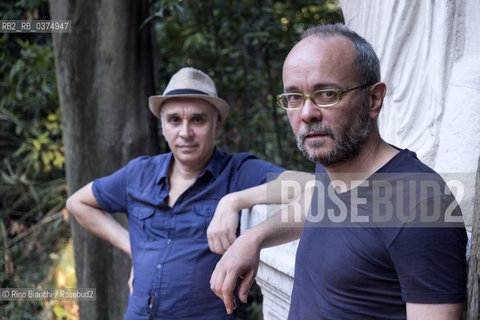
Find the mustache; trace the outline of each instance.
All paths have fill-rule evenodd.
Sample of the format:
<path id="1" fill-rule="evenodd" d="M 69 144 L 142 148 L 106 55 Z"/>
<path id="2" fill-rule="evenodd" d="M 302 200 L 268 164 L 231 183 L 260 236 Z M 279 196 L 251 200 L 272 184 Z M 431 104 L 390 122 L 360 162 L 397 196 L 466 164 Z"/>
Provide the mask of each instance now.
<path id="1" fill-rule="evenodd" d="M 308 134 L 314 134 L 327 135 L 331 137 L 332 138 L 334 138 L 334 132 L 330 127 L 326 126 L 319 122 L 314 122 L 310 123 L 304 123 L 300 129 L 298 135 L 298 139 L 303 142 L 303 141 L 307 135 Z"/>

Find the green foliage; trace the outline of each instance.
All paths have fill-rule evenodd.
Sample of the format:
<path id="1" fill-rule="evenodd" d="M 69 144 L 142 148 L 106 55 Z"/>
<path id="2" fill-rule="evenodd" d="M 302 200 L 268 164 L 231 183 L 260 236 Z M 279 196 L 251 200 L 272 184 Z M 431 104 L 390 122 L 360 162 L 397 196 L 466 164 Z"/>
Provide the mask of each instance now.
<path id="1" fill-rule="evenodd" d="M 35 19 L 48 19 L 49 15 L 48 0 L 18 0 L 16 1 L 4 1 L 0 2 L 0 13 L 3 20 L 22 20 L 30 18 Z"/>
<path id="2" fill-rule="evenodd" d="M 66 245 L 66 241 L 69 237 L 69 227 L 65 220 L 64 204 L 67 193 L 63 167 L 64 161 L 60 112 L 57 94 L 53 53 L 50 34 L 1 34 L 0 39 L 0 243 L 0 286 L 4 288 L 27 288 L 46 287 L 50 266 L 55 260 L 48 254 L 58 251 Z M 0 3 L 0 15 L 2 19 L 21 20 L 31 18 L 48 19 L 48 0 L 20 0 Z M 25 300 L 23 301 L 0 301 L 0 319 L 37 319 L 44 307 L 44 301 Z"/>
<path id="3" fill-rule="evenodd" d="M 186 0 L 182 1 L 165 0 L 155 2 L 156 12 L 148 19 L 155 22 L 158 43 L 159 91 L 163 90 L 170 76 L 182 66 L 192 66 L 208 72 L 215 82 L 220 96 L 226 99 L 231 107 L 229 115 L 223 126 L 224 130 L 218 141 L 219 146 L 223 149 L 232 152 L 248 151 L 255 154 L 259 157 L 291 169 L 313 170 L 313 166 L 298 152 L 285 112 L 275 106 L 275 96 L 283 90 L 281 83 L 281 69 L 284 58 L 303 30 L 316 24 L 342 21 L 342 17 L 336 1 L 257 1 L 253 0 L 231 1 L 218 0 L 200 1 Z"/>
<path id="4" fill-rule="evenodd" d="M 50 254 L 50 258 L 55 262 L 50 271 L 48 278 L 49 282 L 48 288 L 76 288 L 76 279 L 74 263 L 73 244 L 71 238 L 67 246 L 58 254 L 54 253 Z M 56 319 L 69 320 L 78 319 L 78 304 L 76 300 L 54 300 L 45 302 L 46 307 L 43 311 L 41 319 Z"/>
<path id="5" fill-rule="evenodd" d="M 235 315 L 235 320 L 251 320 L 249 319 L 263 320 L 263 313 L 262 302 L 263 298 L 260 287 L 254 281 L 250 289 L 247 302 L 246 304 L 239 302 Z"/>
<path id="6" fill-rule="evenodd" d="M 2 208 L 0 212 L 0 255 L 4 258 L 0 260 L 0 286 L 4 288 L 47 288 L 46 281 L 50 266 L 54 260 L 48 253 L 58 251 L 66 245 L 65 241 L 69 236 L 69 228 L 65 220 L 65 212 L 62 212 L 64 202 L 66 195 L 66 184 L 63 178 L 50 181 L 37 181 L 29 180 L 20 166 L 14 167 L 4 158 L 0 179 L 0 189 Z M 35 319 L 43 308 L 43 301 L 26 300 L 20 301 L 0 302 L 0 319 Z"/>
<path id="7" fill-rule="evenodd" d="M 2 64 L 0 68 L 0 124 L 1 132 L 0 157 L 11 157 L 12 161 L 25 167 L 28 175 L 36 175 L 48 173 L 55 169 L 62 175 L 64 160 L 60 112 L 56 88 L 55 75 L 55 69 L 52 49 L 50 45 L 44 45 L 32 44 L 19 38 L 14 39 L 20 50 L 9 50 L 5 35 L 0 40 L 0 60 Z M 14 55 L 14 51 L 18 51 L 19 56 Z"/>

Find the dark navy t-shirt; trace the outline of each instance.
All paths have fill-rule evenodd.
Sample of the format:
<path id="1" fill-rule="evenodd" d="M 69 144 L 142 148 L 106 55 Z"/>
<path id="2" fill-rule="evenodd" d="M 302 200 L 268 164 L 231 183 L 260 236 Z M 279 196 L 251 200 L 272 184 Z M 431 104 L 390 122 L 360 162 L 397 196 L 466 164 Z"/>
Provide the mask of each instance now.
<path id="1" fill-rule="evenodd" d="M 336 194 L 329 193 L 332 189 L 328 189 L 329 179 L 322 167 L 316 166 L 317 186 L 297 251 L 294 285 L 289 319 L 406 319 L 406 302 L 419 303 L 454 303 L 466 301 L 466 259 L 465 254 L 467 238 L 460 211 L 444 182 L 434 171 L 419 161 L 412 151 L 402 150 L 363 184 L 347 192 Z"/>

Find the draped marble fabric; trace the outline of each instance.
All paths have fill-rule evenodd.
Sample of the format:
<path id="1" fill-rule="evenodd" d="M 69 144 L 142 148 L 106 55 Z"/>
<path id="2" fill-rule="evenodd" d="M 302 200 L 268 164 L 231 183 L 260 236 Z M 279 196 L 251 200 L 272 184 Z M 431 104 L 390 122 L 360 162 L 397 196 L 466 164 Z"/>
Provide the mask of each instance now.
<path id="1" fill-rule="evenodd" d="M 403 148 L 408 148 L 416 152 L 421 160 L 440 172 L 476 172 L 480 151 L 480 2 L 476 0 L 340 0 L 340 5 L 344 15 L 346 25 L 364 37 L 371 43 L 381 60 L 382 78 L 387 84 L 387 93 L 383 109 L 379 118 L 379 126 L 382 137 L 388 142 Z M 473 210 L 473 189 L 466 188 L 462 206 L 469 226 Z"/>
<path id="2" fill-rule="evenodd" d="M 345 19 L 346 25 L 367 39 L 373 46 L 380 58 L 383 80 L 387 83 L 388 91 L 379 121 L 381 133 L 386 141 L 398 146 L 416 151 L 420 159 L 441 173 L 450 172 L 470 173 L 470 186 L 465 185 L 465 193 L 461 204 L 467 227 L 471 226 L 475 186 L 474 182 L 480 151 L 480 0 L 339 0 Z M 257 281 L 264 296 L 263 312 L 265 320 L 287 319 L 293 278 L 296 243 L 270 248 L 261 252 Z M 270 206 L 255 206 L 250 213 L 244 211 L 241 224 L 242 230 L 251 227 L 265 219 Z"/>

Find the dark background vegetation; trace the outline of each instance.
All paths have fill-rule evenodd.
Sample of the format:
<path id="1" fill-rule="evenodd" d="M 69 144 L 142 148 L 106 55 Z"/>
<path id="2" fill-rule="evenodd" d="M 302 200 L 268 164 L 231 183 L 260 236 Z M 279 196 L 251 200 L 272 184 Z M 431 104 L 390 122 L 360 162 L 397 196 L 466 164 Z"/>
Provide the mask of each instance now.
<path id="1" fill-rule="evenodd" d="M 342 21 L 342 16 L 336 1 L 281 1 L 229 0 L 191 1 L 166 0 L 150 2 L 150 15 L 141 28 L 153 28 L 156 40 L 153 55 L 156 93 L 160 94 L 173 73 L 183 66 L 191 66 L 205 71 L 214 79 L 220 96 L 230 103 L 231 109 L 217 142 L 220 148 L 233 153 L 246 151 L 286 168 L 313 171 L 313 165 L 305 160 L 297 150 L 285 113 L 275 106 L 274 96 L 282 91 L 281 70 L 283 59 L 302 31 L 315 24 Z M 0 265 L 0 288 L 43 288 L 59 286 L 59 277 L 68 273 L 62 264 L 65 250 L 71 237 L 68 216 L 64 204 L 68 193 L 65 175 L 65 156 L 62 135 L 62 126 L 55 71 L 51 34 L 5 34 L 0 34 Z M 0 319 L 73 319 L 78 317 L 78 308 L 71 305 L 48 304 L 43 301 L 0 301 Z M 4 20 L 50 19 L 48 1 L 41 0 L 0 1 L 0 18 Z M 261 313 L 261 297 L 258 288 L 254 288 L 246 306 L 242 306 L 237 315 L 237 319 L 258 319 Z M 159 135 L 159 149 L 167 152 L 167 146 Z"/>

